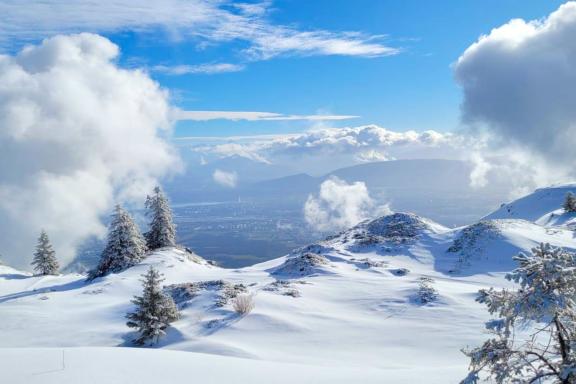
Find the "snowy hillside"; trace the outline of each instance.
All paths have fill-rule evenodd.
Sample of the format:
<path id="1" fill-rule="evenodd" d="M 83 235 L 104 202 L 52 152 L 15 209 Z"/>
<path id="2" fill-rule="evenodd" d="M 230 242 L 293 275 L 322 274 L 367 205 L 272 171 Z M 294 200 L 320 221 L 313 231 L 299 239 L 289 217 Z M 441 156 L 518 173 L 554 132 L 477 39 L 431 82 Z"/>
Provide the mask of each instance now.
<path id="1" fill-rule="evenodd" d="M 489 318 L 484 307 L 474 301 L 478 290 L 489 286 L 501 287 L 510 285 L 502 276 L 514 267 L 511 257 L 542 242 L 576 250 L 572 231 L 549 220 L 544 223 L 540 219 L 561 207 L 565 188 L 545 189 L 507 205 L 514 214 L 506 217 L 504 207 L 481 222 L 467 227 L 451 229 L 412 214 L 398 213 L 363 223 L 323 241 L 294 251 L 288 255 L 268 262 L 240 269 L 225 269 L 213 266 L 198 256 L 175 248 L 165 249 L 150 255 L 141 263 L 125 271 L 86 283 L 85 277 L 77 274 L 39 277 L 0 266 L 0 361 L 1 375 L 12 383 L 89 383 L 115 382 L 130 383 L 176 382 L 192 377 L 202 378 L 202 382 L 219 383 L 231 381 L 256 383 L 275 382 L 322 383 L 361 383 L 404 382 L 450 383 L 457 382 L 465 376 L 468 362 L 459 349 L 479 344 L 485 338 L 483 322 Z M 167 336 L 154 349 L 114 348 L 131 346 L 133 336 L 125 324 L 125 314 L 132 309 L 131 297 L 141 292 L 140 277 L 152 264 L 165 275 L 165 292 L 171 294 L 181 309 L 182 317 L 169 328 Z M 231 301 L 240 293 L 254 294 L 255 309 L 242 317 L 233 311 Z"/>
<path id="2" fill-rule="evenodd" d="M 534 222 L 541 225 L 547 226 L 564 225 L 576 222 L 576 215 L 572 213 L 564 213 L 561 208 L 564 199 L 567 193 L 572 192 L 576 192 L 576 183 L 571 183 L 550 187 L 537 189 L 535 192 L 510 203 L 504 204 L 496 211 L 485 217 L 485 219 L 521 219 Z"/>

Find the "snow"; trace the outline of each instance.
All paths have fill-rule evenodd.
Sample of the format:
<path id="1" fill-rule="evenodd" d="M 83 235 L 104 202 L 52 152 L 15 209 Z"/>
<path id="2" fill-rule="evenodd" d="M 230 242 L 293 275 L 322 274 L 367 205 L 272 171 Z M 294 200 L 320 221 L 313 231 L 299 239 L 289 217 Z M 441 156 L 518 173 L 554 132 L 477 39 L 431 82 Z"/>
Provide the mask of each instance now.
<path id="1" fill-rule="evenodd" d="M 542 242 L 571 249 L 576 249 L 573 232 L 566 226 L 538 220 L 561 207 L 566 187 L 559 191 L 547 188 L 510 204 L 513 219 L 501 209 L 487 217 L 486 225 L 449 229 L 413 214 L 401 214 L 362 224 L 320 243 L 297 250 L 286 256 L 242 269 L 224 269 L 211 265 L 196 255 L 174 248 L 157 251 L 133 268 L 86 283 L 84 276 L 76 274 L 38 277 L 0 265 L 0 334 L 0 375 L 11 383 L 139 383 L 178 382 L 200 377 L 203 382 L 223 383 L 230 381 L 257 383 L 309 382 L 320 383 L 422 382 L 422 376 L 429 383 L 457 382 L 466 375 L 468 361 L 459 349 L 480 344 L 485 339 L 484 323 L 489 317 L 483 305 L 474 301 L 478 289 L 512 285 L 503 276 L 515 266 L 511 257 Z M 141 292 L 140 277 L 152 264 L 167 277 L 164 284 L 185 287 L 185 299 L 178 301 L 182 315 L 167 331 L 166 337 L 153 349 L 129 348 L 133 335 L 126 326 L 125 314 L 133 309 L 130 299 Z M 241 291 L 232 288 L 239 283 L 254 297 L 255 309 L 245 316 L 236 315 L 228 298 Z M 422 278 L 438 294 L 429 303 L 418 300 Z M 461 246 L 448 251 L 460 239 Z M 66 364 L 62 370 L 62 353 Z"/>
<path id="2" fill-rule="evenodd" d="M 576 192 L 576 183 L 572 183 L 538 189 L 534 192 L 510 203 L 504 204 L 497 210 L 483 219 L 521 219 L 534 222 L 543 225 L 551 224 L 546 219 L 552 214 L 560 216 L 563 214 L 561 208 L 565 197 L 568 192 Z"/>

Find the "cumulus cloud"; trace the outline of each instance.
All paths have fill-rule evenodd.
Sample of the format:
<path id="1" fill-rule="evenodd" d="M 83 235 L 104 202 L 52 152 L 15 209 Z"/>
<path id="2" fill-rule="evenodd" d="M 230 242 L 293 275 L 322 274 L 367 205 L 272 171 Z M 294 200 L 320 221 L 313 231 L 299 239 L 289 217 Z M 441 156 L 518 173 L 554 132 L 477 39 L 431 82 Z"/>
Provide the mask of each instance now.
<path id="1" fill-rule="evenodd" d="M 386 206 L 377 207 L 375 203 L 370 196 L 367 188 L 364 182 L 356 182 L 349 184 L 342 180 L 336 177 L 332 177 L 321 184 L 318 196 L 310 195 L 307 200 L 304 207 L 304 213 L 306 221 L 315 230 L 323 232 L 336 231 L 348 228 L 366 219 L 376 216 L 390 213 L 390 209 Z"/>
<path id="2" fill-rule="evenodd" d="M 0 55 L 0 176 L 0 250 L 5 260 L 19 267 L 28 266 L 36 238 L 41 228 L 46 229 L 52 239 L 61 262 L 65 263 L 73 257 L 76 246 L 88 236 L 103 234 L 105 229 L 100 220 L 116 199 L 127 201 L 143 198 L 159 178 L 179 167 L 178 157 L 164 138 L 170 130 L 168 95 L 142 71 L 120 69 L 115 62 L 120 49 L 105 38 L 92 34 L 51 37 L 36 46 L 27 46 L 14 56 Z"/>
<path id="3" fill-rule="evenodd" d="M 237 185 L 238 177 L 236 172 L 229 172 L 217 169 L 213 173 L 213 180 L 218 184 L 225 187 L 230 188 L 235 188 Z"/>
<path id="4" fill-rule="evenodd" d="M 269 0 L 244 5 L 230 0 L 215 1 L 211 0 L 149 0 L 136 4 L 131 0 L 101 0 L 96 2 L 92 0 L 29 0 L 24 7 L 20 0 L 5 0 L 0 3 L 2 19 L 0 31 L 0 44 L 6 45 L 12 41 L 31 40 L 60 33 L 73 33 L 82 31 L 99 32 L 131 31 L 142 33 L 164 30 L 175 39 L 193 39 L 199 42 L 199 46 L 238 41 L 247 43 L 241 53 L 245 60 L 263 60 L 282 55 L 333 55 L 374 57 L 398 54 L 400 50 L 383 43 L 385 36 L 369 35 L 358 32 L 337 32 L 322 30 L 300 30 L 292 26 L 276 25 L 269 20 L 268 14 L 273 5 Z"/>
<path id="5" fill-rule="evenodd" d="M 576 2 L 568 2 L 544 19 L 535 21 L 513 20 L 483 36 L 466 50 L 454 65 L 455 78 L 463 90 L 464 98 L 462 107 L 464 122 L 481 131 L 487 131 L 489 135 L 480 160 L 477 176 L 481 179 L 483 173 L 489 172 L 487 164 L 489 157 L 501 160 L 492 167 L 492 171 L 501 171 L 503 167 L 518 170 L 512 174 L 516 177 L 525 178 L 531 174 L 533 183 L 540 184 L 563 180 L 574 175 L 573 166 L 576 159 L 576 109 L 573 102 L 576 95 L 576 47 L 573 40 L 576 35 Z"/>

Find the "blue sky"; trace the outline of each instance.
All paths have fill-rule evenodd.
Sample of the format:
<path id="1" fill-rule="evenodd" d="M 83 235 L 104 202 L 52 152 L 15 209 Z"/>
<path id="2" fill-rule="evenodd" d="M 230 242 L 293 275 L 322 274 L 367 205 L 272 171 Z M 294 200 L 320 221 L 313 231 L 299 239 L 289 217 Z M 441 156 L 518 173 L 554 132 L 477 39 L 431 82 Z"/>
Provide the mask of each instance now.
<path id="1" fill-rule="evenodd" d="M 562 1 L 493 0 L 489 1 L 425 1 L 421 0 L 385 1 L 305 1 L 285 0 L 274 2 L 270 19 L 277 24 L 297 24 L 300 29 L 322 29 L 334 31 L 360 31 L 372 35 L 388 35 L 384 40 L 385 45 L 401 49 L 398 55 L 372 58 L 332 56 L 282 57 L 247 64 L 245 69 L 238 72 L 214 74 L 192 74 L 177 76 L 153 74 L 156 79 L 176 93 L 178 105 L 185 109 L 213 110 L 266 111 L 294 114 L 330 113 L 362 116 L 358 119 L 330 123 L 333 127 L 374 123 L 396 130 L 450 130 L 458 127 L 460 91 L 454 82 L 450 66 L 468 46 L 483 34 L 513 18 L 535 19 L 543 17 L 558 7 Z M 238 44 L 223 44 L 200 51 L 195 48 L 196 42 L 185 41 L 155 40 L 133 34 L 110 36 L 112 40 L 121 44 L 126 58 L 143 57 L 147 62 L 171 64 L 199 64 L 205 62 L 242 62 L 237 52 Z M 227 135 L 290 132 L 310 126 L 310 122 L 241 122 L 219 121 L 215 122 L 180 122 L 177 131 L 178 135 Z"/>
<path id="2" fill-rule="evenodd" d="M 122 51 L 121 64 L 127 66 L 141 66 L 149 69 L 152 77 L 172 92 L 174 104 L 185 110 L 257 111 L 296 115 L 331 114 L 361 116 L 357 119 L 325 122 L 329 126 L 352 126 L 374 123 L 396 131 L 433 129 L 440 131 L 457 129 L 459 121 L 460 91 L 454 82 L 450 66 L 468 46 L 480 36 L 514 18 L 540 19 L 559 7 L 562 1 L 548 0 L 449 0 L 444 1 L 412 0 L 393 1 L 383 0 L 278 0 L 262 3 L 262 13 L 255 18 L 268 27 L 289 27 L 296 31 L 319 31 L 336 35 L 346 31 L 363 33 L 358 39 L 363 44 L 374 44 L 399 51 L 392 54 L 326 54 L 317 50 L 302 52 L 288 49 L 265 58 L 249 57 L 246 52 L 254 43 L 250 39 L 214 37 L 218 33 L 205 28 L 187 28 L 185 16 L 172 25 L 169 17 L 164 21 L 139 22 L 140 15 L 122 17 L 106 22 L 108 1 L 101 2 L 102 19 L 81 15 L 87 19 L 75 25 L 65 25 L 80 12 L 89 13 L 95 11 L 85 8 L 72 9 L 65 1 L 58 12 L 67 14 L 64 25 L 56 23 L 45 27 L 50 33 L 88 31 L 100 33 L 119 45 Z M 286 133 L 300 131 L 318 123 L 303 120 L 273 121 L 244 121 L 216 120 L 212 121 L 182 121 L 177 124 L 176 136 L 219 136 Z M 223 63 L 236 71 L 210 74 L 202 73 L 168 74 L 159 69 L 180 66 L 203 66 Z M 151 11 L 143 19 L 164 12 L 174 19 L 185 13 L 194 17 L 195 7 L 164 10 L 163 2 L 151 1 Z M 35 26 L 31 20 L 31 31 L 17 31 L 22 35 L 31 34 L 33 39 L 43 39 L 42 28 Z M 221 1 L 217 7 L 238 15 L 236 5 L 245 3 Z M 214 7 L 215 2 L 208 0 L 179 1 L 183 4 L 208 3 L 207 8 Z M 7 7 L 18 2 L 7 0 L 3 7 Z M 115 7 L 114 15 L 123 14 Z M 126 14 L 132 12 L 128 4 Z"/>

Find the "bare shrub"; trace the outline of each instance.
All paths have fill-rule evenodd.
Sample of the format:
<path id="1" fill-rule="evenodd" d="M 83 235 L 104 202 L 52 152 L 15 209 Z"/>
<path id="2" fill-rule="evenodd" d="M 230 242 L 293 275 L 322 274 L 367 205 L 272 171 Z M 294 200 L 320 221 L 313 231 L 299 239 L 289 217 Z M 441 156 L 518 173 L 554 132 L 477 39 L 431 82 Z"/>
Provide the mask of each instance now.
<path id="1" fill-rule="evenodd" d="M 245 315 L 252 311 L 255 306 L 254 298 L 252 294 L 242 294 L 235 297 L 232 304 L 235 312 L 241 315 Z"/>

